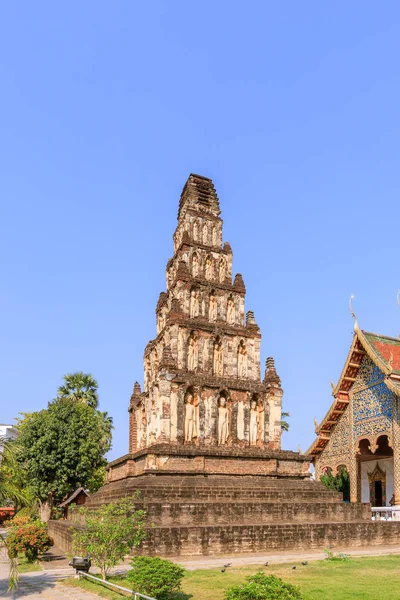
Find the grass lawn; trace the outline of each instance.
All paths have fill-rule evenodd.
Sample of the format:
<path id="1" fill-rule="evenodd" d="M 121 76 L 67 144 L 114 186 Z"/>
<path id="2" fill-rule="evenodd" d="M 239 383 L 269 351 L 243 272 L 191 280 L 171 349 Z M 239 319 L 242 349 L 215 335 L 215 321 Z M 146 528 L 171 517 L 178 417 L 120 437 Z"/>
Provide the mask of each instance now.
<path id="1" fill-rule="evenodd" d="M 307 566 L 302 566 L 298 563 L 272 565 L 261 569 L 266 573 L 273 573 L 288 582 L 298 585 L 302 590 L 305 600 L 398 600 L 400 596 L 400 555 L 377 557 L 352 558 L 348 561 L 310 561 Z M 229 587 L 243 582 L 246 576 L 256 572 L 259 567 L 255 566 L 247 566 L 240 568 L 228 568 L 224 574 L 218 569 L 187 571 L 182 584 L 182 594 L 177 595 L 176 600 L 223 600 L 225 590 Z M 72 585 L 77 585 L 112 600 L 121 599 L 122 595 L 107 590 L 101 586 L 87 581 L 67 580 Z M 129 587 L 122 579 L 113 579 L 112 582 Z M 296 570 L 291 569 L 296 564 Z"/>
<path id="2" fill-rule="evenodd" d="M 36 571 L 41 571 L 41 566 L 37 563 L 29 563 L 25 557 L 20 555 L 18 558 L 18 569 L 19 573 L 24 573 Z"/>

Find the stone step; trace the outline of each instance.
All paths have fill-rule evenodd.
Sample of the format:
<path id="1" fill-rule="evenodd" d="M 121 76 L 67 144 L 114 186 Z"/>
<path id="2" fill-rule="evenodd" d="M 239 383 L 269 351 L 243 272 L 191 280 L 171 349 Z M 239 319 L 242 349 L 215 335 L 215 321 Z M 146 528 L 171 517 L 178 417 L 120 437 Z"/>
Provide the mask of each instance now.
<path id="1" fill-rule="evenodd" d="M 324 502 L 337 504 L 343 502 L 342 494 L 328 490 L 289 490 L 283 491 L 267 489 L 237 489 L 227 490 L 219 489 L 211 490 L 191 488 L 192 489 L 182 489 L 177 488 L 173 490 L 153 489 L 148 488 L 145 490 L 139 490 L 139 499 L 146 502 L 221 502 L 242 501 L 248 502 L 267 501 L 275 502 L 289 500 L 293 502 Z M 104 502 L 111 502 L 125 496 L 120 490 L 108 490 L 90 499 L 89 497 L 87 504 L 89 506 L 98 506 Z M 132 494 L 135 491 L 131 489 L 128 494 Z"/>
<path id="2" fill-rule="evenodd" d="M 146 501 L 174 502 L 181 501 L 206 501 L 211 502 L 271 500 L 280 501 L 290 500 L 294 502 L 305 501 L 336 503 L 342 502 L 342 494 L 326 489 L 321 483 L 308 480 L 276 480 L 259 477 L 201 477 L 197 476 L 189 477 L 150 477 L 130 478 L 105 485 L 93 497 L 88 499 L 88 506 L 97 506 L 104 502 L 109 502 L 139 491 L 141 500 Z"/>
<path id="3" fill-rule="evenodd" d="M 313 522 L 324 521 L 339 522 L 371 519 L 371 512 L 369 504 L 362 504 L 314 502 L 245 502 L 236 502 L 212 503 L 208 502 L 182 503 L 184 502 L 158 503 L 150 502 L 138 503 L 137 507 L 145 510 L 150 523 L 163 526 L 180 525 L 188 526 L 193 525 L 214 525 L 245 524 L 283 522 Z"/>
<path id="4" fill-rule="evenodd" d="M 149 529 L 147 539 L 139 553 L 175 557 L 224 555 L 228 556 L 259 552 L 265 552 L 289 549 L 313 549 L 330 547 L 335 548 L 366 546 L 380 546 L 397 545 L 400 538 L 400 522 L 355 520 L 348 522 L 327 522 L 291 523 L 285 522 L 277 523 L 242 525 L 158 526 Z M 56 544 L 68 552 L 72 552 L 71 531 L 76 525 L 72 521 L 49 521 L 49 532 Z"/>

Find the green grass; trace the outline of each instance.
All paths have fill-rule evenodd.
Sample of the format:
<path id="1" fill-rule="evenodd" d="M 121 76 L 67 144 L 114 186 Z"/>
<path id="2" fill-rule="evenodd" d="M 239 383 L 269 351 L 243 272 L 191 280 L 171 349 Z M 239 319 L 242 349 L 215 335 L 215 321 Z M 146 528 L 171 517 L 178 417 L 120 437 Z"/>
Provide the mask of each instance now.
<path id="1" fill-rule="evenodd" d="M 33 563 L 29 563 L 25 557 L 23 556 L 19 556 L 18 561 L 18 569 L 19 573 L 25 573 L 37 571 L 41 571 L 41 567 L 40 566 L 37 562 Z"/>
<path id="2" fill-rule="evenodd" d="M 313 561 L 302 567 L 300 563 L 280 564 L 261 568 L 267 574 L 273 573 L 286 581 L 299 586 L 306 600 L 400 600 L 400 556 L 352 558 L 348 561 Z M 224 574 L 218 569 L 187 571 L 182 584 L 182 594 L 176 595 L 176 600 L 224 600 L 224 590 L 232 586 L 243 582 L 245 577 L 257 571 L 259 566 L 247 566 L 239 568 L 228 568 Z M 97 584 L 87 581 L 67 580 L 71 585 L 75 585 L 91 591 L 111 600 L 121 600 L 122 595 L 108 590 Z M 131 587 L 122 579 L 111 578 L 114 583 Z M 296 564 L 296 570 L 291 569 Z M 221 565 L 225 560 L 221 559 Z"/>

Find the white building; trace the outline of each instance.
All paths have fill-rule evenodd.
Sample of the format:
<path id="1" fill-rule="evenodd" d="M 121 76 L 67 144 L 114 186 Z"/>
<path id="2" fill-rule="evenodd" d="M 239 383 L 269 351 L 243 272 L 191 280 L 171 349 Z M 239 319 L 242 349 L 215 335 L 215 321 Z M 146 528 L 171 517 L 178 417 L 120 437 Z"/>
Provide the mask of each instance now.
<path id="1" fill-rule="evenodd" d="M 19 431 L 12 425 L 0 424 L 0 441 L 4 440 L 8 441 L 10 440 L 14 440 L 18 437 L 19 433 Z"/>

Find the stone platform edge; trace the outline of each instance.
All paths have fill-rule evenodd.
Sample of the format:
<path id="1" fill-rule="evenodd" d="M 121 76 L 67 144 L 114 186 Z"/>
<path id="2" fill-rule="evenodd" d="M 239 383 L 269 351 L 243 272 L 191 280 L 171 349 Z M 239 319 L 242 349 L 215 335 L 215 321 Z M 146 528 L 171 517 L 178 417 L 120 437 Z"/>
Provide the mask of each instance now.
<path id="1" fill-rule="evenodd" d="M 183 475 L 196 474 L 219 475 L 253 475 L 277 478 L 281 477 L 306 479 L 310 477 L 309 466 L 310 460 L 309 456 L 290 451 L 278 450 L 267 450 L 260 448 L 220 448 L 204 446 L 174 446 L 170 444 L 156 444 L 131 454 L 127 454 L 109 463 L 107 467 L 107 479 L 108 483 L 129 477 L 133 477 L 151 473 L 156 474 L 168 474 Z"/>

